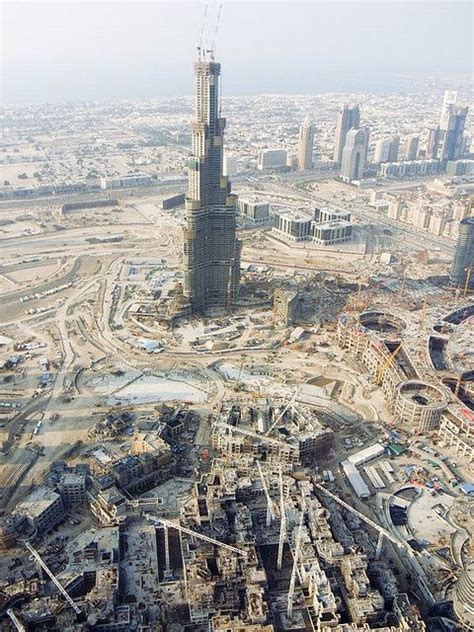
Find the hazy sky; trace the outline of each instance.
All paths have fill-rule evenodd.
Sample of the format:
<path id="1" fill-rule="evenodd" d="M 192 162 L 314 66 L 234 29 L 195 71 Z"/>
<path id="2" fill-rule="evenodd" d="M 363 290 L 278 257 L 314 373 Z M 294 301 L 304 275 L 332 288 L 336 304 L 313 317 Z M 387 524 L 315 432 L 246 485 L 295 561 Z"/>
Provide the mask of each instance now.
<path id="1" fill-rule="evenodd" d="M 413 1 L 331 2 L 223 2 L 216 56 L 223 65 L 223 93 L 228 94 L 248 94 L 266 92 L 314 93 L 330 89 L 363 90 L 377 82 L 396 83 L 393 75 L 420 74 L 467 74 L 471 72 L 473 43 L 471 3 L 453 0 L 422 2 Z M 204 11 L 204 2 L 12 2 L 3 3 L 2 38 L 2 87 L 4 102 L 26 102 L 172 96 L 191 94 L 192 89 L 192 66 Z M 212 32 L 218 5 L 210 3 L 208 23 Z"/>

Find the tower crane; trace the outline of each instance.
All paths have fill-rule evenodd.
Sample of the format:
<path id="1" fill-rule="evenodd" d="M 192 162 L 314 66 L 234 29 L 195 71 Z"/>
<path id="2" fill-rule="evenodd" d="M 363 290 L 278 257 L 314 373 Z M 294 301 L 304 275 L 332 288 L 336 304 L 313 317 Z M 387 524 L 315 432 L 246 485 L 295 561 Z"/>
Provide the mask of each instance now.
<path id="1" fill-rule="evenodd" d="M 463 297 L 466 297 L 467 291 L 468 293 L 469 284 L 473 268 L 471 265 L 470 267 L 465 269 L 466 273 L 466 278 L 464 286 Z"/>
<path id="2" fill-rule="evenodd" d="M 378 532 L 379 536 L 376 553 L 377 560 L 380 556 L 383 539 L 384 537 L 400 548 L 407 550 L 411 556 L 414 556 L 413 551 L 409 544 L 404 541 L 398 539 L 387 530 L 351 506 L 340 498 L 318 483 L 314 482 L 314 487 L 316 488 L 328 496 L 337 503 L 358 517 Z"/>
<path id="3" fill-rule="evenodd" d="M 300 387 L 296 387 L 291 397 L 282 411 L 278 414 L 270 428 L 266 431 L 265 435 L 269 435 L 280 421 L 284 415 L 287 411 L 293 404 L 300 391 Z"/>
<path id="4" fill-rule="evenodd" d="M 380 386 L 382 384 L 385 373 L 389 367 L 394 361 L 400 351 L 402 347 L 401 341 L 400 343 L 393 353 L 390 353 L 377 370 L 376 373 L 376 384 Z"/>
<path id="5" fill-rule="evenodd" d="M 298 448 L 290 444 L 285 443 L 277 439 L 270 437 L 265 434 L 259 434 L 249 430 L 231 425 L 221 421 L 216 422 L 216 427 L 219 427 L 230 432 L 230 433 L 234 432 L 242 434 L 245 436 L 247 436 L 279 446 L 283 448 L 293 450 L 297 450 Z"/>
<path id="6" fill-rule="evenodd" d="M 152 522 L 167 528 L 172 528 L 180 532 L 202 540 L 214 545 L 222 547 L 239 555 L 246 556 L 247 552 L 242 549 L 225 543 L 182 526 L 171 521 L 145 512 L 145 517 Z"/>
<path id="7" fill-rule="evenodd" d="M 282 566 L 284 543 L 286 536 L 286 529 L 287 529 L 285 508 L 283 486 L 283 481 L 282 466 L 280 465 L 279 471 L 280 505 L 280 527 L 279 542 L 277 560 L 277 569 L 281 570 Z"/>
<path id="8" fill-rule="evenodd" d="M 222 7 L 222 3 L 219 4 L 211 42 L 210 44 L 210 48 L 207 48 L 206 40 L 207 40 L 206 34 L 209 3 L 206 3 L 205 6 L 197 48 L 199 61 L 205 60 L 208 53 L 212 62 L 215 60 L 215 51 Z"/>
<path id="9" fill-rule="evenodd" d="M 423 361 L 423 344 L 425 339 L 424 330 L 426 318 L 426 310 L 427 304 L 424 298 L 421 308 L 419 328 L 419 347 L 418 352 L 420 360 Z"/>
<path id="10" fill-rule="evenodd" d="M 165 574 L 170 573 L 170 558 L 169 539 L 168 525 L 163 525 L 164 535 L 165 557 Z"/>
<path id="11" fill-rule="evenodd" d="M 269 493 L 267 484 L 259 460 L 256 461 L 263 488 L 266 497 L 267 503 L 267 509 L 266 526 L 269 527 L 272 520 L 275 520 L 275 514 L 273 510 L 273 502 L 271 498 Z"/>
<path id="12" fill-rule="evenodd" d="M 203 43 L 204 34 L 208 9 L 208 3 L 205 4 L 205 5 L 201 28 L 198 45 L 197 48 L 199 60 L 201 61 L 202 57 L 202 52 L 204 48 Z"/>
<path id="13" fill-rule="evenodd" d="M 26 628 L 18 618 L 15 614 L 13 610 L 9 607 L 6 612 L 6 613 L 10 618 L 13 624 L 18 632 L 26 632 Z"/>
<path id="14" fill-rule="evenodd" d="M 296 581 L 297 569 L 299 558 L 302 536 L 303 525 L 304 515 L 304 508 L 302 508 L 297 532 L 295 548 L 292 572 L 290 579 L 290 583 L 288 595 L 287 610 L 287 614 L 288 618 L 292 618 L 294 592 Z"/>
<path id="15" fill-rule="evenodd" d="M 47 574 L 63 596 L 76 613 L 76 614 L 80 614 L 81 610 L 73 600 L 65 589 L 45 563 L 36 549 L 28 542 L 24 542 L 25 546 L 34 558 L 39 565 Z"/>
<path id="16" fill-rule="evenodd" d="M 222 3 L 219 4 L 219 5 L 214 31 L 210 52 L 211 56 L 211 60 L 214 61 L 215 57 L 216 44 L 219 26 L 222 7 Z"/>

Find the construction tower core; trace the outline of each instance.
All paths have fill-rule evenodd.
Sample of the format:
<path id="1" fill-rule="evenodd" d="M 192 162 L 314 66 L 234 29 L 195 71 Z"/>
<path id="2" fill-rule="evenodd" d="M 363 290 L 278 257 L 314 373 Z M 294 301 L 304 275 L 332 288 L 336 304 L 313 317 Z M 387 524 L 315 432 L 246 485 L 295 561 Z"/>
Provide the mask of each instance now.
<path id="1" fill-rule="evenodd" d="M 231 194 L 231 186 L 227 177 L 222 175 L 223 153 L 223 139 L 225 119 L 220 117 L 219 106 L 219 86 L 220 64 L 213 61 L 200 61 L 194 64 L 195 80 L 195 115 L 192 125 L 192 154 L 189 160 L 189 182 L 186 203 L 187 225 L 184 231 L 184 296 L 189 302 L 192 313 L 212 308 L 230 308 L 237 298 L 240 278 L 240 241 L 236 239 L 236 196 Z"/>

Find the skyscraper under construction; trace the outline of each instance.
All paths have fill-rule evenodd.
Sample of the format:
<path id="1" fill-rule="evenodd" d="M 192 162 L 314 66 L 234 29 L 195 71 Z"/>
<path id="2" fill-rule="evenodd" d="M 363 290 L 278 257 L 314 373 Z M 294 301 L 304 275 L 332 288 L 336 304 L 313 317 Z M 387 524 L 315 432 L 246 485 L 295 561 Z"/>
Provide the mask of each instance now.
<path id="1" fill-rule="evenodd" d="M 220 63 L 200 60 L 194 65 L 195 81 L 195 115 L 192 125 L 192 154 L 189 160 L 189 182 L 186 203 L 187 225 L 184 231 L 184 296 L 189 303 L 192 312 L 203 311 L 209 308 L 230 308 L 237 298 L 240 278 L 240 241 L 236 239 L 236 196 L 231 194 L 231 186 L 227 177 L 223 175 L 223 137 L 226 120 L 220 116 L 219 103 L 219 85 Z"/>

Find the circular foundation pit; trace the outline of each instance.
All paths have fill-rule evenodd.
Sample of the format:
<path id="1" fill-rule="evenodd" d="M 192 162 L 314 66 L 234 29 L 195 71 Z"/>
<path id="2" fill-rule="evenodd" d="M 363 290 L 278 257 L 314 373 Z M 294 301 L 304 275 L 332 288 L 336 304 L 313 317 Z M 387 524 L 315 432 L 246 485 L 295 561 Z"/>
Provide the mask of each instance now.
<path id="1" fill-rule="evenodd" d="M 393 334 L 401 334 L 407 326 L 405 321 L 398 317 L 383 311 L 367 311 L 360 314 L 359 319 L 361 325 L 366 329 L 380 333 Z"/>

